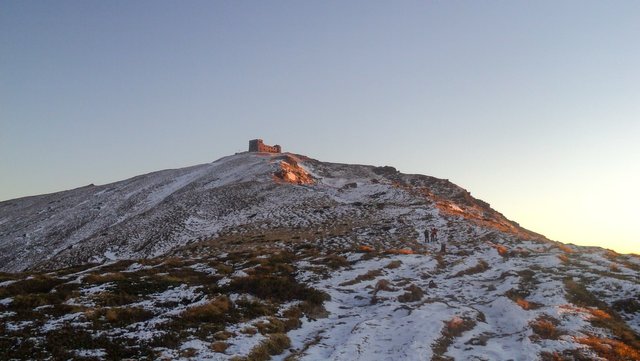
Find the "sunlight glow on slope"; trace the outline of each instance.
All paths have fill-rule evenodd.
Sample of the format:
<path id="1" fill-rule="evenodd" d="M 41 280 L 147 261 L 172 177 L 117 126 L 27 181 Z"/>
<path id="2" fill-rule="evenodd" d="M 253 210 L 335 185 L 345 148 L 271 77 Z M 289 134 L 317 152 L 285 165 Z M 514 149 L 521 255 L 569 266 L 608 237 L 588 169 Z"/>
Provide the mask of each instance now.
<path id="1" fill-rule="evenodd" d="M 516 221 L 526 228 L 542 234 L 553 240 L 580 245 L 598 246 L 611 249 L 621 253 L 633 253 L 640 254 L 640 232 L 638 228 L 638 212 L 637 208 L 640 203 L 640 193 L 637 188 L 640 183 L 640 172 L 633 173 L 633 167 L 627 167 L 629 174 L 620 174 L 620 170 L 609 169 L 603 166 L 601 172 L 591 172 L 587 174 L 558 174 L 537 180 L 538 187 L 526 189 L 516 188 L 504 188 L 496 192 L 492 205 L 511 219 Z M 575 172 L 574 168 L 565 172 Z M 512 202 L 517 199 L 517 203 Z"/>

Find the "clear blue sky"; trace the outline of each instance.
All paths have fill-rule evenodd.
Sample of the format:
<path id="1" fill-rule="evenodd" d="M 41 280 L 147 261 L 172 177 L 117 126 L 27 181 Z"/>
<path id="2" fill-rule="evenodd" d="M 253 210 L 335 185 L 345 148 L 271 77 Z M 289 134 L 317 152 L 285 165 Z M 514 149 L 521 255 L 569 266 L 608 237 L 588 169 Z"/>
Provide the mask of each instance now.
<path id="1" fill-rule="evenodd" d="M 1 1 L 0 6 L 0 200 L 73 188 L 91 183 L 102 184 L 157 170 L 208 162 L 246 148 L 248 139 L 259 137 L 292 151 L 327 161 L 395 166 L 403 172 L 428 174 L 454 181 L 522 225 L 560 241 L 599 245 L 625 252 L 640 252 L 640 68 L 640 1 L 76 1 Z"/>

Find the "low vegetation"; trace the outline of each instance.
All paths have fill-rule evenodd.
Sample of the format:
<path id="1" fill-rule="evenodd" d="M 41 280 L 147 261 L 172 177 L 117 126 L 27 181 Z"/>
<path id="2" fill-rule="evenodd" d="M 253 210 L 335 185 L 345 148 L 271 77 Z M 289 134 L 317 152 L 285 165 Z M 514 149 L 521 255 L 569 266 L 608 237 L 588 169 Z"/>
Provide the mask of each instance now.
<path id="1" fill-rule="evenodd" d="M 281 355 L 279 359 L 295 360 L 303 356 L 309 347 L 339 347 L 328 331 L 304 339 L 296 338 L 292 349 L 291 331 L 329 314 L 323 305 L 329 296 L 313 287 L 315 280 L 325 288 L 329 278 L 336 277 L 327 289 L 338 299 L 352 297 L 354 301 L 342 309 L 333 308 L 339 326 L 349 330 L 361 321 L 359 312 L 376 305 L 411 314 L 425 307 L 458 307 L 458 315 L 444 322 L 440 334 L 430 335 L 434 361 L 451 361 L 446 350 L 458 350 L 461 342 L 474 347 L 484 346 L 501 338 L 485 326 L 495 322 L 497 312 L 471 314 L 468 299 L 482 306 L 503 295 L 513 301 L 496 303 L 528 323 L 528 341 L 544 347 L 567 342 L 567 348 L 539 354 L 541 360 L 593 360 L 596 356 L 608 360 L 638 360 L 639 336 L 621 319 L 638 312 L 640 303 L 630 294 L 607 304 L 587 290 L 586 279 L 566 278 L 564 282 L 568 304 L 559 307 L 532 302 L 545 299 L 542 294 L 550 291 L 539 284 L 550 279 L 542 264 L 530 264 L 526 269 L 514 243 L 507 243 L 502 259 L 491 249 L 481 256 L 474 255 L 474 249 L 451 243 L 450 253 L 407 256 L 389 255 L 406 246 L 376 244 L 376 248 L 356 250 L 356 246 L 323 250 L 313 243 L 299 242 L 276 249 L 238 246 L 235 251 L 208 254 L 200 249 L 198 256 L 125 261 L 71 268 L 48 273 L 1 274 L 0 301 L 0 359 L 79 359 L 192 359 L 222 357 L 238 361 L 265 360 Z M 577 261 L 587 262 L 580 254 L 560 252 L 555 248 L 537 251 L 557 270 L 569 274 L 577 269 Z M 604 266 L 589 273 L 614 271 L 620 277 L 630 277 L 622 256 L 612 255 L 616 261 L 598 260 Z M 468 340 L 460 337 L 477 323 L 483 327 Z M 589 320 L 586 329 L 571 329 L 574 319 Z M 465 290 L 470 282 L 474 292 L 491 291 L 480 297 Z M 567 265 L 557 268 L 556 256 L 567 259 Z M 238 353 L 238 344 L 250 340 L 250 344 Z M 553 295 L 562 300 L 562 288 Z M 462 292 L 446 293 L 455 286 Z M 101 357 L 85 356 L 97 351 Z M 300 283 L 301 275 L 309 282 Z M 134 336 L 145 332 L 145 338 Z"/>
<path id="2" fill-rule="evenodd" d="M 490 268 L 487 262 L 483 259 L 479 260 L 477 264 L 467 269 L 458 272 L 452 276 L 453 278 L 458 277 L 460 277 L 466 275 L 471 275 L 484 272 Z"/>
<path id="3" fill-rule="evenodd" d="M 280 333 L 276 333 L 271 335 L 261 343 L 257 347 L 253 348 L 247 357 L 235 359 L 238 361 L 265 361 L 270 359 L 272 355 L 278 355 L 280 354 L 291 345 L 290 339 L 286 334 Z"/>
<path id="4" fill-rule="evenodd" d="M 364 281 L 368 281 L 373 280 L 378 277 L 382 275 L 382 270 L 377 269 L 375 270 L 370 270 L 366 273 L 361 275 L 358 275 L 355 279 L 341 283 L 340 286 L 349 286 L 357 284 Z"/>
<path id="5" fill-rule="evenodd" d="M 402 261 L 398 260 L 394 260 L 385 266 L 385 268 L 390 269 L 395 269 L 399 268 L 402 264 Z"/>
<path id="6" fill-rule="evenodd" d="M 398 297 L 398 301 L 403 303 L 420 301 L 423 298 L 424 294 L 423 290 L 415 284 L 412 284 L 405 288 L 406 292 Z"/>
<path id="7" fill-rule="evenodd" d="M 588 336 L 586 337 L 580 337 L 576 338 L 576 341 L 584 345 L 588 346 L 595 351 L 598 356 L 610 361 L 635 361 L 640 360 L 640 351 L 636 348 L 618 340 L 593 336 Z"/>
<path id="8" fill-rule="evenodd" d="M 567 255 L 563 254 L 560 254 L 556 256 L 558 257 L 558 258 L 563 264 L 567 265 L 571 262 L 570 261 Z"/>
<path id="9" fill-rule="evenodd" d="M 592 316 L 590 320 L 593 326 L 606 329 L 616 338 L 610 342 L 604 339 L 603 344 L 610 348 L 622 348 L 618 343 L 622 343 L 629 351 L 623 352 L 627 355 L 630 352 L 640 353 L 640 335 L 632 330 L 617 313 L 614 309 L 610 308 L 607 304 L 600 300 L 591 293 L 586 288 L 582 283 L 571 278 L 566 278 L 564 281 L 567 299 L 575 305 L 586 308 Z M 581 343 L 591 346 L 600 355 L 604 350 L 593 347 L 593 338 L 584 338 Z M 606 358 L 609 360 L 627 360 L 627 358 Z M 614 354 L 606 354 L 610 356 Z"/>
<path id="10" fill-rule="evenodd" d="M 225 353 L 237 335 L 260 335 L 266 339 L 247 356 L 246 360 L 266 360 L 272 355 L 279 354 L 291 344 L 285 333 L 299 327 L 304 316 L 313 319 L 326 316 L 323 303 L 329 296 L 295 280 L 294 255 L 283 251 L 264 253 L 259 250 L 250 250 L 197 260 L 178 258 L 116 262 L 100 267 L 77 269 L 49 274 L 29 274 L 12 276 L 17 280 L 0 288 L 0 299 L 11 300 L 0 304 L 0 313 L 4 313 L 0 327 L 0 359 L 93 359 L 82 355 L 81 350 L 99 350 L 106 359 L 152 359 L 186 357 L 197 357 L 198 349 L 180 347 L 188 340 L 198 339 L 209 345 L 210 352 Z M 346 258 L 330 254 L 324 258 L 329 267 L 347 267 Z M 228 328 L 239 323 L 249 325 L 239 333 L 230 332 Z M 124 334 L 135 334 L 140 331 L 147 333 L 152 337 L 139 339 Z M 281 310 L 283 303 L 290 304 L 287 309 Z M 14 278 L 2 276 L 9 281 Z"/>
<path id="11" fill-rule="evenodd" d="M 556 327 L 559 325 L 559 321 L 551 316 L 545 315 L 541 315 L 530 323 L 531 328 L 534 334 L 535 335 L 531 337 L 534 338 L 553 340 L 557 340 L 563 333 Z"/>
<path id="12" fill-rule="evenodd" d="M 438 339 L 433 347 L 434 357 L 433 355 L 432 361 L 452 361 L 452 358 L 444 356 L 444 354 L 453 342 L 455 338 L 460 337 L 464 332 L 472 329 L 476 326 L 476 321 L 471 319 L 456 316 L 445 322 L 442 331 L 442 336 Z"/>

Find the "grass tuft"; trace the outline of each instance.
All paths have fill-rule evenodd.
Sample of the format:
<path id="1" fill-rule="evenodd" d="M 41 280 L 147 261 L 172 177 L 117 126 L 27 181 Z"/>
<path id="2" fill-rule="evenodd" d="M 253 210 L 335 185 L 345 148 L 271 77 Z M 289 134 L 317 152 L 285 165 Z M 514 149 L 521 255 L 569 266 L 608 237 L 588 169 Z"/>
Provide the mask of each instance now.
<path id="1" fill-rule="evenodd" d="M 394 260 L 385 266 L 385 268 L 390 269 L 395 269 L 399 268 L 402 264 L 402 261 L 398 260 Z"/>
<path id="2" fill-rule="evenodd" d="M 189 308 L 182 313 L 181 318 L 184 320 L 191 322 L 220 322 L 224 321 L 224 317 L 231 307 L 232 307 L 231 302 L 226 296 L 220 296 L 205 304 Z"/>
<path id="3" fill-rule="evenodd" d="M 434 355 L 431 361 L 440 361 L 451 360 L 443 356 L 455 338 L 461 336 L 466 331 L 473 329 L 476 323 L 474 320 L 455 316 L 450 320 L 445 322 L 442 331 L 442 336 L 434 343 L 433 350 Z"/>
<path id="4" fill-rule="evenodd" d="M 257 346 L 252 349 L 252 350 L 246 358 L 242 358 L 242 360 L 249 361 L 264 361 L 269 360 L 272 356 L 280 354 L 291 345 L 290 338 L 286 335 L 281 333 L 277 333 L 271 335 L 265 340 Z"/>
<path id="5" fill-rule="evenodd" d="M 470 275 L 484 272 L 490 268 L 487 262 L 481 259 L 476 265 L 465 270 L 458 272 L 451 277 L 455 278 L 456 277 L 460 277 L 466 275 Z"/>
<path id="6" fill-rule="evenodd" d="M 218 353 L 224 353 L 229 346 L 227 343 L 220 341 L 215 341 L 217 342 L 213 342 L 210 346 L 211 350 Z"/>
<path id="7" fill-rule="evenodd" d="M 398 301 L 403 303 L 420 301 L 423 298 L 424 294 L 423 290 L 419 287 L 413 284 L 404 289 L 408 292 L 403 294 L 398 297 Z"/>
<path id="8" fill-rule="evenodd" d="M 559 321 L 550 316 L 545 315 L 541 315 L 530 323 L 532 330 L 537 337 L 544 339 L 557 340 L 562 334 L 556 327 L 559 323 Z"/>
<path id="9" fill-rule="evenodd" d="M 377 277 L 382 275 L 382 270 L 377 269 L 379 270 L 370 270 L 366 273 L 361 275 L 358 275 L 355 279 L 341 283 L 340 286 L 344 287 L 345 286 L 350 286 L 365 281 L 369 281 L 374 279 Z"/>
<path id="10" fill-rule="evenodd" d="M 576 338 L 576 341 L 591 348 L 601 357 L 609 361 L 635 361 L 640 360 L 640 352 L 635 348 L 622 342 L 617 340 L 592 336 L 585 337 Z"/>
<path id="11" fill-rule="evenodd" d="M 589 292 L 583 284 L 576 281 L 571 278 L 564 279 L 564 281 L 567 298 L 570 302 L 578 306 L 588 308 L 588 312 L 593 316 L 590 321 L 593 326 L 607 329 L 612 332 L 616 339 L 629 347 L 636 352 L 640 352 L 640 335 L 633 331 L 619 315 L 605 303 Z M 612 343 L 607 343 L 612 348 Z"/>

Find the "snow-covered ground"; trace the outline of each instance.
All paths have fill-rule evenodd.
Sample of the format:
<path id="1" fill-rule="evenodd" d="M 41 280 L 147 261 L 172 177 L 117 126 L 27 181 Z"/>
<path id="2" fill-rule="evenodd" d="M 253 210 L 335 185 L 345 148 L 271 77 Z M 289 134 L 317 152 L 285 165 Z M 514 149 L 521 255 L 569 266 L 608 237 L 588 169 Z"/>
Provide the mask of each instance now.
<path id="1" fill-rule="evenodd" d="M 190 243 L 237 234 L 256 236 L 273 229 L 312 229 L 327 242 L 341 241 L 339 236 L 330 233 L 338 226 L 354 227 L 350 239 L 365 242 L 371 233 L 379 233 L 378 240 L 385 240 L 390 232 L 395 239 L 420 239 L 426 227 L 445 227 L 451 214 L 465 213 L 477 223 L 493 224 L 517 232 L 528 233 L 518 228 L 482 202 L 474 199 L 463 189 L 447 181 L 426 176 L 400 174 L 389 167 L 379 167 L 325 163 L 294 155 L 243 153 L 219 159 L 212 163 L 172 170 L 164 170 L 101 186 L 92 185 L 68 191 L 0 202 L 0 271 L 20 271 L 32 268 L 57 268 L 87 262 L 159 256 Z M 287 183 L 290 179 L 300 180 L 299 184 Z"/>
<path id="2" fill-rule="evenodd" d="M 541 352 L 556 353 L 584 347 L 574 340 L 585 332 L 600 332 L 604 335 L 609 335 L 606 330 L 594 330 L 587 321 L 593 317 L 587 310 L 569 306 L 563 281 L 569 268 L 560 263 L 558 250 L 533 253 L 524 258 L 501 257 L 492 247 L 475 247 L 472 254 L 461 257 L 455 253 L 468 248 L 463 244 L 458 244 L 438 263 L 436 246 L 428 245 L 426 254 L 394 255 L 370 259 L 355 256 L 353 266 L 332 274 L 329 278 L 317 281 L 313 272 L 304 273 L 299 277 L 331 295 L 331 301 L 327 302 L 328 318 L 306 321 L 301 328 L 290 333 L 299 360 L 433 360 L 435 346 L 443 336 L 443 331 L 454 320 L 466 320 L 471 326 L 452 340 L 441 357 L 450 357 L 455 360 L 539 360 Z M 539 339 L 530 325 L 543 317 L 557 320 L 557 328 L 562 331 L 557 339 Z M 401 297 L 410 286 L 418 286 L 425 294 L 410 302 L 402 302 Z M 628 293 L 617 296 L 640 297 L 640 291 L 635 270 L 635 282 L 616 280 L 626 285 Z M 508 296 L 515 289 L 527 294 L 525 301 L 536 305 L 528 309 Z M 609 288 L 613 278 L 601 277 L 599 286 L 593 283 L 589 288 L 596 292 Z M 380 271 L 376 276 L 351 284 L 349 281 L 376 270 Z M 489 268 L 465 273 L 480 262 L 486 262 Z M 636 332 L 640 331 L 635 322 L 636 315 L 630 324 Z M 380 290 L 381 281 L 386 285 Z"/>
<path id="3" fill-rule="evenodd" d="M 426 176 L 400 174 L 394 168 L 325 163 L 295 155 L 242 153 L 199 166 L 156 172 L 116 183 L 0 202 L 0 271 L 30 271 L 24 274 L 0 274 L 0 349 L 18 353 L 27 345 L 39 350 L 36 359 L 52 356 L 41 346 L 61 341 L 52 335 L 67 332 L 85 343 L 59 352 L 77 359 L 104 359 L 130 356 L 190 360 L 224 360 L 252 355 L 279 339 L 275 360 L 534 360 L 607 359 L 592 343 L 602 342 L 613 353 L 623 341 L 637 353 L 640 328 L 640 258 L 600 249 L 561 245 L 519 227 L 461 188 L 445 180 Z M 287 271 L 294 291 L 306 286 L 330 296 L 321 307 L 309 308 L 306 292 L 288 294 L 283 300 L 240 285 L 258 275 L 268 281 Z M 438 229 L 438 242 L 426 242 L 425 230 Z M 291 259 L 277 257 L 283 250 L 292 254 Z M 443 242 L 447 252 L 439 252 Z"/>
<path id="4" fill-rule="evenodd" d="M 273 264 L 272 257 L 282 264 L 291 264 L 297 282 L 329 295 L 323 306 L 325 311 L 301 314 L 299 326 L 286 331 L 291 344 L 274 356 L 276 360 L 536 360 L 552 355 L 570 355 L 596 359 L 598 355 L 581 341 L 589 337 L 606 340 L 619 338 L 620 325 L 603 325 L 602 321 L 624 319 L 628 332 L 639 333 L 638 314 L 615 306 L 619 301 L 636 299 L 640 293 L 635 265 L 604 250 L 591 250 L 590 254 L 569 253 L 551 244 L 521 241 L 516 237 L 504 234 L 491 239 L 473 238 L 447 242 L 447 251 L 440 254 L 440 242 L 408 244 L 405 254 L 378 244 L 378 249 L 350 250 L 346 248 L 337 254 L 311 250 L 302 243 L 283 244 L 268 251 L 245 251 L 245 255 L 236 256 L 207 249 L 202 251 L 199 258 L 175 258 L 123 263 L 113 262 L 72 273 L 52 274 L 53 294 L 63 292 L 65 296 L 50 296 L 51 302 L 29 311 L 23 304 L 31 296 L 22 284 L 39 280 L 41 275 L 19 276 L 0 285 L 0 317 L 3 321 L 0 343 L 19 340 L 25 333 L 42 345 L 47 343 L 49 335 L 71 328 L 127 345 L 131 341 L 153 348 L 157 357 L 185 360 L 228 360 L 249 355 L 270 340 L 270 331 L 256 332 L 262 325 L 285 320 L 287 311 L 302 303 L 295 300 L 279 304 L 274 318 L 260 315 L 234 323 L 212 324 L 214 331 L 206 331 L 206 323 L 190 324 L 190 312 L 206 312 L 223 294 L 232 309 L 274 302 L 241 291 L 220 294 L 225 288 L 234 289 L 238 280 L 248 279 L 260 272 L 271 278 L 267 266 Z M 78 357 L 113 358 L 113 346 L 106 348 L 87 347 L 67 350 Z M 568 280 L 582 285 L 597 301 L 576 299 Z M 615 262 L 616 256 L 626 269 L 607 274 L 600 270 L 603 264 Z M 142 314 L 142 319 L 122 324 L 118 319 L 134 311 Z M 278 258 L 279 250 L 290 250 L 301 249 L 290 260 Z M 138 288 L 143 292 L 137 296 L 126 294 Z M 110 321 L 115 327 L 104 328 Z M 162 343 L 166 337 L 174 342 Z M 141 284 L 131 289 L 129 284 Z"/>

